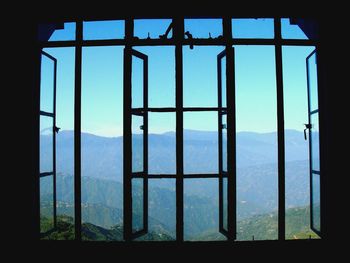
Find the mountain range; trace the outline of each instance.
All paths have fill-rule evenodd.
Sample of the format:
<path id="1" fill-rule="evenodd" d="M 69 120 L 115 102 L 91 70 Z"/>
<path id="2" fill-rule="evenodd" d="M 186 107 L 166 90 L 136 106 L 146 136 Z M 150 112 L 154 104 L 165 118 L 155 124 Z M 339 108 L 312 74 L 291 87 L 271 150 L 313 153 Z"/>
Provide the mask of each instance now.
<path id="1" fill-rule="evenodd" d="M 117 225 L 122 225 L 123 195 L 122 157 L 123 137 L 111 138 L 82 133 L 82 217 L 84 222 L 107 229 L 111 229 Z M 273 216 L 277 209 L 277 138 L 276 133 L 262 133 L 242 132 L 237 134 L 237 218 L 239 222 L 254 222 L 271 226 L 275 225 L 277 230 L 277 218 Z M 185 237 L 189 240 L 206 240 L 209 236 L 216 240 L 223 237 L 218 232 L 218 180 L 213 178 L 207 179 L 184 179 L 184 225 Z M 302 131 L 286 130 L 286 208 L 307 207 L 309 201 L 308 158 L 308 142 L 304 140 Z M 176 217 L 175 179 L 149 179 L 149 228 L 153 234 L 161 233 L 171 238 L 175 237 Z M 217 173 L 218 167 L 217 151 L 218 143 L 216 132 L 184 130 L 184 167 L 185 173 Z M 58 211 L 60 215 L 73 216 L 74 190 L 73 184 L 74 136 L 73 131 L 63 131 L 57 134 L 57 189 Z M 160 134 L 149 134 L 149 173 L 160 174 L 174 174 L 176 161 L 175 148 L 175 134 L 171 132 Z M 41 184 L 41 198 L 44 205 L 42 211 L 47 216 L 51 215 L 49 203 L 52 184 L 49 180 L 43 180 Z M 46 166 L 50 161 L 50 155 L 45 153 L 50 147 L 48 136 L 41 136 L 42 161 Z M 142 203 L 142 187 L 134 186 L 133 191 L 133 199 Z M 138 205 L 133 210 L 136 226 L 142 216 L 142 206 Z M 142 145 L 142 139 L 141 135 L 135 135 L 133 145 Z M 256 219 L 262 215 L 270 215 L 270 223 Z M 246 238 L 259 229 L 257 225 L 250 225 L 251 232 Z M 136 155 L 143 151 L 136 147 Z M 264 238 L 270 239 L 271 235 Z"/>
<path id="2" fill-rule="evenodd" d="M 123 137 L 104 137 L 82 132 L 81 140 L 82 160 L 82 176 L 107 179 L 121 181 L 123 169 Z M 207 131 L 184 130 L 184 173 L 218 173 L 218 132 Z M 238 132 L 236 136 L 237 144 L 236 157 L 237 155 L 237 168 L 270 163 L 277 163 L 277 136 L 276 132 L 266 133 L 242 132 Z M 149 134 L 149 174 L 175 174 L 176 169 L 175 132 L 167 132 L 162 134 Z M 74 135 L 73 131 L 62 131 L 57 134 L 57 156 L 56 160 L 57 164 L 57 171 L 66 174 L 73 174 L 74 168 Z M 303 133 L 295 130 L 286 130 L 285 133 L 286 162 L 308 159 L 308 141 L 304 140 Z M 51 147 L 51 137 L 47 135 L 42 135 L 41 138 L 42 165 L 46 166 L 51 163 L 52 154 L 48 152 Z M 142 145 L 142 139 L 141 135 L 133 135 L 134 145 Z M 142 148 L 133 149 L 135 159 L 142 154 Z"/>

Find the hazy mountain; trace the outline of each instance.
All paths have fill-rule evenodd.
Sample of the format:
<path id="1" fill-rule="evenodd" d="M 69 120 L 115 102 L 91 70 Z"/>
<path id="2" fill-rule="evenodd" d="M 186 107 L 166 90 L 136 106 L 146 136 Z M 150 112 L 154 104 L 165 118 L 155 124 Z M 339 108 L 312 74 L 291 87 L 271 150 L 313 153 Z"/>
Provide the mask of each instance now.
<path id="1" fill-rule="evenodd" d="M 277 188 L 278 183 L 277 168 L 277 140 L 276 133 L 265 133 L 239 132 L 237 136 L 237 219 L 241 222 L 245 222 L 253 229 L 258 229 L 260 224 L 271 225 L 275 224 L 273 215 L 277 208 L 278 195 Z M 123 224 L 122 219 L 123 200 L 122 173 L 122 151 L 123 137 L 109 138 L 82 133 L 82 217 L 84 221 L 109 230 L 114 226 Z M 184 216 L 185 238 L 191 240 L 222 239 L 222 234 L 217 234 L 218 224 L 218 179 L 184 179 Z M 286 207 L 290 208 L 308 205 L 309 199 L 308 160 L 308 141 L 304 140 L 302 132 L 287 130 L 285 134 L 286 140 Z M 149 229 L 155 233 L 164 234 L 168 237 L 175 238 L 176 215 L 175 179 L 150 179 L 149 184 Z M 186 173 L 216 173 L 218 168 L 218 140 L 216 132 L 184 130 L 184 167 Z M 58 206 L 57 210 L 59 214 L 73 216 L 74 191 L 73 182 L 74 139 L 72 131 L 63 131 L 57 134 L 57 194 Z M 176 158 L 175 153 L 175 135 L 172 131 L 162 134 L 149 134 L 149 172 L 157 174 L 175 173 Z M 133 190 L 134 207 L 133 211 L 136 227 L 142 220 L 142 188 L 134 185 Z M 48 136 L 41 136 L 41 156 L 46 170 L 50 167 L 50 141 Z M 135 135 L 133 144 L 135 165 L 141 165 L 142 139 L 141 135 Z M 41 192 L 42 200 L 48 201 L 52 185 L 49 178 L 41 179 Z M 255 219 L 264 214 L 271 214 L 270 221 L 265 217 L 261 220 Z M 47 205 L 45 214 L 50 214 L 50 209 Z"/>
<path id="2" fill-rule="evenodd" d="M 119 137 L 111 138 L 98 136 L 86 133 L 82 133 L 82 176 L 107 179 L 121 181 L 123 168 L 123 138 Z M 185 173 L 214 173 L 218 172 L 218 140 L 216 132 L 184 130 L 184 167 Z M 237 135 L 237 168 L 262 164 L 277 163 L 277 136 L 275 132 L 267 133 L 239 132 Z M 160 174 L 174 174 L 176 170 L 175 135 L 172 131 L 162 134 L 149 134 L 149 173 Z M 57 134 L 57 171 L 66 174 L 73 174 L 74 168 L 74 139 L 72 131 L 62 131 Z M 304 140 L 303 133 L 295 130 L 286 130 L 285 134 L 286 146 L 286 162 L 308 159 L 308 141 Z M 41 137 L 42 162 L 47 166 L 53 156 L 47 153 L 50 148 L 50 137 L 45 135 Z M 134 137 L 134 145 L 139 146 L 134 150 L 134 160 L 140 160 L 142 151 L 142 138 L 139 134 Z"/>

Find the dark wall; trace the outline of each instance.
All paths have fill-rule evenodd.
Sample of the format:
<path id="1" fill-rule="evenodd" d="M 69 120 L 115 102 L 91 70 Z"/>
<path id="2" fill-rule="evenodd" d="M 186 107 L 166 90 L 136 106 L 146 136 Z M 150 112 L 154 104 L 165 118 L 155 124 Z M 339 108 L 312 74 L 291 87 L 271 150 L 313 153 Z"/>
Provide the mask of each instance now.
<path id="1" fill-rule="evenodd" d="M 325 238 L 317 242 L 302 241 L 270 242 L 250 242 L 233 245 L 228 244 L 193 245 L 189 244 L 181 245 L 141 244 L 123 245 L 84 243 L 40 243 L 33 240 L 35 233 L 33 221 L 35 217 L 33 210 L 35 196 L 33 190 L 33 165 L 34 155 L 33 138 L 37 131 L 33 125 L 35 118 L 35 81 L 37 81 L 36 48 L 35 44 L 37 21 L 61 20 L 87 15 L 91 18 L 97 18 L 103 16 L 104 12 L 82 12 L 74 13 L 74 9 L 66 12 L 58 13 L 43 12 L 37 16 L 24 16 L 21 30 L 17 27 L 13 29 L 16 33 L 14 47 L 20 59 L 16 61 L 16 78 L 10 87 L 14 92 L 13 96 L 17 110 L 21 111 L 21 117 L 18 123 L 19 127 L 13 133 L 15 140 L 14 147 L 17 153 L 13 167 L 17 172 L 8 175 L 14 178 L 11 196 L 9 200 L 13 210 L 9 210 L 11 225 L 11 232 L 8 236 L 8 243 L 18 248 L 25 249 L 31 254 L 40 255 L 42 251 L 49 251 L 55 255 L 62 256 L 75 250 L 82 252 L 84 257 L 89 256 L 95 251 L 112 254 L 116 260 L 121 253 L 129 256 L 141 255 L 141 252 L 135 253 L 129 250 L 139 249 L 155 259 L 160 258 L 159 252 L 167 252 L 166 259 L 172 259 L 184 252 L 196 257 L 207 256 L 213 259 L 225 260 L 222 255 L 227 259 L 243 258 L 268 259 L 277 256 L 277 252 L 283 252 L 282 258 L 298 260 L 309 259 L 319 259 L 329 253 L 334 257 L 338 257 L 342 251 L 344 243 L 339 241 L 344 235 L 344 227 L 349 224 L 341 224 L 345 211 L 344 200 L 348 197 L 339 191 L 339 176 L 343 177 L 347 174 L 339 172 L 338 154 L 339 144 L 339 129 L 337 125 L 339 98 L 344 95 L 344 91 L 339 93 L 338 78 L 339 74 L 335 67 L 336 63 L 334 55 L 334 51 L 339 49 L 340 42 L 334 42 L 334 29 L 338 26 L 337 21 L 326 19 L 318 19 L 320 31 L 322 64 L 321 68 L 322 88 L 320 94 L 323 107 L 322 126 L 324 150 L 324 170 L 326 175 L 324 182 L 325 197 L 324 220 L 326 224 L 324 231 Z M 203 12 L 204 16 L 210 15 L 210 7 Z M 214 15 L 221 13 L 215 8 L 211 11 Z M 110 11 L 104 13 L 108 16 L 112 15 Z M 125 16 L 129 16 L 128 12 L 121 12 Z M 148 16 L 153 14 L 149 11 Z M 140 9 L 136 13 L 141 13 Z"/>

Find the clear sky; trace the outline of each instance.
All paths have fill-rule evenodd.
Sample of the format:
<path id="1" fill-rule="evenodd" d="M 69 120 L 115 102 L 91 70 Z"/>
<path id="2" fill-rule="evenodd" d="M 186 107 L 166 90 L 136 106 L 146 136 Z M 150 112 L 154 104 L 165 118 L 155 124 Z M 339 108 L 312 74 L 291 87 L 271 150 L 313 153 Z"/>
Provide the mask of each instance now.
<path id="1" fill-rule="evenodd" d="M 123 46 L 111 46 L 109 47 L 83 47 L 82 87 L 82 131 L 104 136 L 122 136 L 123 88 Z M 276 130 L 276 86 L 274 46 L 235 46 L 235 67 L 237 131 L 271 132 Z M 187 45 L 183 49 L 184 83 L 184 106 L 217 106 L 217 56 L 224 48 L 219 46 L 211 47 L 195 46 L 192 50 Z M 283 62 L 285 105 L 285 128 L 302 130 L 307 120 L 306 74 L 305 59 L 314 48 L 310 47 L 283 47 Z M 148 55 L 149 65 L 149 107 L 175 107 L 175 49 L 171 46 L 166 47 L 134 47 L 139 51 Z M 72 130 L 74 126 L 74 48 L 48 48 L 44 50 L 58 59 L 57 97 L 57 126 L 65 130 Z M 272 19 L 252 20 L 233 20 L 233 37 L 249 37 L 273 38 L 273 23 Z M 113 21 L 100 23 L 84 23 L 84 39 L 94 39 L 123 38 L 123 21 Z M 185 20 L 185 28 L 195 37 L 218 37 L 222 32 L 220 19 L 207 20 Z M 217 117 L 211 113 L 185 114 L 184 121 L 186 129 L 216 130 Z M 135 35 L 141 38 L 154 37 L 164 33 L 169 23 L 168 20 L 144 22 L 144 20 L 135 21 Z M 160 120 L 155 113 L 150 118 L 150 133 L 160 133 L 175 129 L 175 114 L 158 114 Z M 288 20 L 282 20 L 282 34 L 284 38 L 294 38 L 305 39 L 306 37 L 298 27 L 289 25 Z M 67 23 L 65 29 L 53 34 L 51 40 L 65 40 L 74 39 L 75 23 Z M 134 59 L 133 79 L 135 88 L 140 87 L 141 71 L 141 61 Z M 49 74 L 43 74 L 42 79 L 43 83 L 48 83 Z M 134 102 L 142 98 L 135 95 Z M 47 72 L 48 68 L 43 68 L 42 73 Z M 48 67 L 49 63 L 42 63 Z"/>

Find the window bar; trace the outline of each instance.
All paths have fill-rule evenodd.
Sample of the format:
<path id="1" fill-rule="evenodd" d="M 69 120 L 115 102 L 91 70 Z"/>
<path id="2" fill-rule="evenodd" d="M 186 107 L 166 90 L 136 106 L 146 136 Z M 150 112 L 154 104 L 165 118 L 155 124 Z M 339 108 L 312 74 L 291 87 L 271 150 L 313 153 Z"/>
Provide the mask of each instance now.
<path id="1" fill-rule="evenodd" d="M 276 77 L 277 93 L 277 123 L 278 145 L 278 240 L 285 240 L 285 149 L 284 126 L 284 114 L 283 81 L 282 58 L 281 31 L 281 20 L 278 18 L 274 18 L 275 41 L 276 39 L 275 48 Z"/>
<path id="2" fill-rule="evenodd" d="M 36 52 L 35 61 L 38 70 L 38 74 L 35 74 L 35 86 L 33 94 L 34 101 L 33 102 L 33 120 L 35 125 L 32 130 L 33 146 L 33 156 L 34 160 L 33 171 L 32 178 L 33 176 L 33 202 L 32 202 L 34 214 L 33 221 L 33 236 L 36 241 L 40 239 L 40 192 L 40 146 L 40 103 L 41 69 L 41 54 L 42 48 L 37 48 Z"/>
<path id="3" fill-rule="evenodd" d="M 143 205 L 144 209 L 143 213 L 143 220 L 144 230 L 146 234 L 148 231 L 148 180 L 147 176 L 148 172 L 148 57 L 146 56 L 143 61 L 143 86 L 144 84 L 143 91 L 143 106 L 145 110 L 145 112 L 143 118 L 143 123 L 144 127 L 143 134 L 143 141 L 144 145 L 143 150 L 143 166 L 144 173 L 146 176 L 143 180 Z"/>
<path id="4" fill-rule="evenodd" d="M 133 19 L 127 19 L 125 23 L 125 37 L 127 41 L 124 52 L 124 84 L 123 99 L 124 103 L 123 110 L 123 145 L 128 147 L 123 147 L 123 170 L 123 185 L 124 196 L 123 203 L 123 217 L 124 229 L 123 233 L 125 241 L 130 241 L 132 234 L 132 199 L 131 178 L 132 166 L 131 159 L 132 161 L 131 148 L 132 143 L 131 138 L 131 71 L 132 67 L 131 62 L 131 42 L 127 40 L 131 40 L 133 35 Z"/>
<path id="5" fill-rule="evenodd" d="M 223 180 L 222 175 L 223 167 L 222 162 L 223 158 L 222 147 L 222 112 L 218 110 L 218 157 L 219 185 L 219 231 L 223 231 L 223 208 L 224 210 L 223 203 Z M 222 109 L 222 76 L 221 71 L 222 73 L 221 61 L 219 57 L 218 56 L 217 63 L 217 71 L 218 99 L 218 107 Z"/>
<path id="6" fill-rule="evenodd" d="M 57 225 L 57 199 L 56 178 L 56 101 L 57 81 L 57 59 L 54 59 L 54 85 L 53 89 L 54 87 L 53 93 L 54 91 L 53 98 L 53 125 L 52 129 L 53 135 L 53 203 L 54 209 L 53 207 L 54 225 L 54 229 L 56 229 Z"/>
<path id="7" fill-rule="evenodd" d="M 74 106 L 74 201 L 75 205 L 74 209 L 75 213 L 75 239 L 79 241 L 81 240 L 81 201 L 81 89 L 82 55 L 82 21 L 77 21 L 76 26 L 76 36 L 75 59 L 75 83 Z"/>
<path id="8" fill-rule="evenodd" d="M 318 116 L 319 128 L 319 161 L 320 169 L 319 167 L 320 189 L 320 232 L 317 233 L 320 238 L 324 238 L 326 232 L 324 227 L 327 226 L 326 221 L 325 212 L 325 208 L 327 204 L 325 196 L 326 188 L 324 187 L 328 184 L 325 183 L 326 178 L 323 171 L 326 171 L 327 162 L 323 161 L 324 159 L 324 152 L 328 152 L 325 148 L 326 143 L 321 143 L 328 137 L 324 136 L 325 130 L 327 131 L 327 129 L 323 129 L 323 123 L 325 123 L 323 114 L 325 107 L 323 107 L 324 101 L 320 98 L 324 98 L 326 96 L 320 96 L 321 91 L 325 90 L 320 88 L 323 84 L 320 73 L 322 69 L 322 56 L 319 55 L 322 50 L 322 48 L 320 52 L 320 45 L 316 45 L 316 59 L 317 81 L 317 89 L 319 117 Z"/>
<path id="9" fill-rule="evenodd" d="M 184 238 L 183 235 L 183 217 L 184 213 L 183 208 L 183 165 L 183 79 L 182 42 L 184 35 L 184 22 L 183 18 L 178 18 L 173 20 L 174 30 L 175 47 L 176 79 L 176 172 L 177 176 L 176 181 L 176 238 L 177 242 L 182 242 Z"/>
<path id="10" fill-rule="evenodd" d="M 228 236 L 228 240 L 233 242 L 236 238 L 236 149 L 236 126 L 235 103 L 235 93 L 234 70 L 234 54 L 233 49 L 229 41 L 232 35 L 232 29 L 231 20 L 228 16 L 223 19 L 223 34 L 226 41 L 226 57 L 227 61 L 226 66 L 226 82 L 227 120 L 227 156 L 228 164 L 227 162 L 228 176 Z"/>

